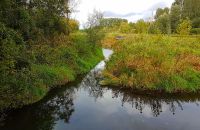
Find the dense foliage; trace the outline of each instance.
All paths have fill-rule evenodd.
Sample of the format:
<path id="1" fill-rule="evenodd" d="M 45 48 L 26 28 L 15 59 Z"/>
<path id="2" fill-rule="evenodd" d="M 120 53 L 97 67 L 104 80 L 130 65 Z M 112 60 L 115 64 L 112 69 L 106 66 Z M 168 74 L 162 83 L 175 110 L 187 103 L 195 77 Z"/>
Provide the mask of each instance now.
<path id="1" fill-rule="evenodd" d="M 180 33 L 179 31 L 177 32 L 177 28 L 181 27 L 180 26 L 180 24 L 185 24 L 181 22 L 186 22 L 183 20 L 187 20 L 191 21 L 191 27 L 195 29 L 193 30 L 196 30 L 196 28 L 200 28 L 200 9 L 199 11 L 200 5 L 200 0 L 175 0 L 170 9 L 168 8 L 160 9 L 162 8 L 157 9 L 155 17 L 155 22 L 153 22 L 160 31 L 160 33 L 166 34 L 175 33 Z M 191 30 L 190 29 L 189 33 L 198 34 L 199 33 Z M 189 28 L 185 28 L 186 30 L 187 31 L 188 29 Z"/>
<path id="2" fill-rule="evenodd" d="M 73 80 L 79 74 L 85 73 L 91 69 L 102 57 L 100 46 L 90 46 L 97 43 L 92 43 L 88 38 L 87 34 L 78 32 L 79 25 L 77 21 L 69 18 L 71 11 L 70 5 L 68 0 L 1 0 L 0 3 L 0 78 L 1 76 L 0 85 L 0 109 L 10 107 L 16 107 L 35 102 L 42 98 L 47 92 L 51 88 L 55 85 L 63 84 Z"/>

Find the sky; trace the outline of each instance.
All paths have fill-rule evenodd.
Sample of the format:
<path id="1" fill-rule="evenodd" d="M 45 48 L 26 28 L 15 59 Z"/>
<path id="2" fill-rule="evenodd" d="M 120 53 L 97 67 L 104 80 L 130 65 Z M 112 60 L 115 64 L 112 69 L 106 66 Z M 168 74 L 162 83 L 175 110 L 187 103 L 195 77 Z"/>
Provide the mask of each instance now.
<path id="1" fill-rule="evenodd" d="M 159 8 L 170 7 L 174 0 L 77 0 L 80 2 L 79 3 L 76 10 L 77 10 L 76 13 L 73 14 L 73 18 L 75 18 L 79 21 L 82 26 L 87 20 L 88 15 L 93 12 L 94 9 L 101 11 L 104 15 L 104 17 L 109 18 L 111 17 L 124 18 L 130 21 L 130 22 L 134 22 L 140 19 L 148 20 L 148 19 L 152 18 L 153 14 L 155 14 L 156 9 Z"/>

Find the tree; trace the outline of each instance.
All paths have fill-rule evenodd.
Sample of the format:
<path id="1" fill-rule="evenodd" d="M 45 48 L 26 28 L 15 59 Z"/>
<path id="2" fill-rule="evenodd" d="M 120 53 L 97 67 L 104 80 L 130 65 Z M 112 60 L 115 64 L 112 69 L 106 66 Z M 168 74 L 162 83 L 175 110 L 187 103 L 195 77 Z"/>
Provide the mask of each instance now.
<path id="1" fill-rule="evenodd" d="M 101 21 L 101 25 L 107 27 L 121 26 L 119 25 L 122 23 L 128 23 L 128 20 L 127 19 L 115 18 L 103 18 Z"/>
<path id="2" fill-rule="evenodd" d="M 86 27 L 87 29 L 96 28 L 94 27 L 99 27 L 101 22 L 103 19 L 103 13 L 99 12 L 101 11 L 93 10 L 93 13 L 91 14 L 89 14 L 85 28 Z"/>
<path id="3" fill-rule="evenodd" d="M 193 28 L 200 28 L 200 17 L 197 17 L 192 20 L 192 24 Z"/>
<path id="4" fill-rule="evenodd" d="M 148 33 L 153 34 L 160 34 L 161 32 L 158 27 L 156 23 L 157 22 L 152 22 L 152 24 L 151 22 L 148 30 Z"/>
<path id="5" fill-rule="evenodd" d="M 200 17 L 200 0 L 184 0 L 183 5 L 183 18 L 187 18 L 187 17 L 191 19 L 192 20 L 195 18 Z"/>
<path id="6" fill-rule="evenodd" d="M 185 19 L 189 18 L 192 22 L 192 27 L 195 28 L 199 28 L 200 22 L 199 17 L 200 19 L 200 0 L 175 0 L 175 1 L 172 5 L 170 15 L 171 26 L 172 32 L 176 32 L 178 30 L 176 30 L 179 23 L 180 23 L 181 19 Z"/>
<path id="7" fill-rule="evenodd" d="M 169 15 L 165 13 L 166 14 L 161 15 L 156 21 L 156 24 L 158 28 L 161 32 L 161 33 L 166 34 L 170 34 L 171 32 L 170 26 L 170 22 Z"/>
<path id="8" fill-rule="evenodd" d="M 119 18 L 104 18 L 100 21 L 102 22 L 100 23 L 102 27 L 103 27 L 105 31 L 119 31 L 119 26 L 121 26 L 123 22 L 124 25 L 125 23 L 128 24 L 128 20 Z"/>
<path id="9" fill-rule="evenodd" d="M 179 5 L 172 5 L 170 15 L 170 19 L 171 29 L 174 34 L 176 31 L 176 29 L 179 23 L 180 23 L 181 15 L 180 17 L 181 11 L 181 9 Z"/>
<path id="10" fill-rule="evenodd" d="M 183 0 L 175 0 L 175 2 L 171 5 L 174 6 L 172 5 L 177 5 L 181 6 L 181 5 L 183 2 Z"/>
<path id="11" fill-rule="evenodd" d="M 169 8 L 165 7 L 167 8 L 161 9 L 163 8 L 158 8 L 156 12 L 155 19 L 157 19 L 161 16 L 165 14 L 169 14 Z"/>
<path id="12" fill-rule="evenodd" d="M 139 33 L 147 33 L 148 31 L 148 27 L 149 27 L 148 23 L 147 23 L 143 20 L 138 20 L 136 24 L 135 23 L 136 32 Z"/>
<path id="13" fill-rule="evenodd" d="M 191 23 L 191 22 L 188 17 L 187 19 L 182 21 L 178 26 L 177 29 L 177 33 L 181 35 L 189 35 L 192 28 Z"/>
<path id="14" fill-rule="evenodd" d="M 119 28 L 120 28 L 120 32 L 125 33 L 127 33 L 131 31 L 131 29 L 130 25 L 126 22 L 122 22 Z"/>
<path id="15" fill-rule="evenodd" d="M 79 22 L 78 21 L 74 19 L 70 19 L 69 22 L 69 24 L 70 32 L 74 32 L 78 30 L 79 30 Z"/>
<path id="16" fill-rule="evenodd" d="M 91 44 L 96 45 L 98 42 L 99 44 L 101 40 L 104 36 L 104 33 L 103 33 L 101 24 L 100 24 L 103 18 L 103 13 L 99 12 L 101 11 L 94 10 L 93 13 L 88 16 L 88 19 L 86 24 L 85 27 L 88 37 L 90 43 L 93 43 Z"/>

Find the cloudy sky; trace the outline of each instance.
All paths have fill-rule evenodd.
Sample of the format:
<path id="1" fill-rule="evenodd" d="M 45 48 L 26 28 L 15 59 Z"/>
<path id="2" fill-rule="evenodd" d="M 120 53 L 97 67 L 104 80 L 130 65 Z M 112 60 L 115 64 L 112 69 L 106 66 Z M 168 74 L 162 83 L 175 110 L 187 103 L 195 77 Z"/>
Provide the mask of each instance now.
<path id="1" fill-rule="evenodd" d="M 151 17 L 157 8 L 170 7 L 174 0 L 78 0 L 81 2 L 80 3 L 77 8 L 77 13 L 72 16 L 79 20 L 81 24 L 85 23 L 87 19 L 88 14 L 93 12 L 94 9 L 99 10 L 104 13 L 104 16 L 107 17 L 118 17 L 127 19 L 130 21 L 136 21 L 139 19 L 147 19 Z"/>

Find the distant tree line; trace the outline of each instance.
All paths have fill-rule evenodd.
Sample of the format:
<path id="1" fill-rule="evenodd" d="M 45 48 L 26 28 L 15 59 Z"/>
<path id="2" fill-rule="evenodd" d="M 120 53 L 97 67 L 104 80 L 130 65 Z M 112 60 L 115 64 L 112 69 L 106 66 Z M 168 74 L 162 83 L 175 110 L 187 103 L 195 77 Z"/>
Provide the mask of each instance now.
<path id="1" fill-rule="evenodd" d="M 184 35 L 191 34 L 200 34 L 200 0 L 174 0 L 176 1 L 172 4 L 171 8 L 165 7 L 167 8 L 158 8 L 154 17 L 154 21 L 149 21 L 139 20 L 135 23 L 132 22 L 128 23 L 128 21 L 124 19 L 116 18 L 106 18 L 102 20 L 102 25 L 106 31 L 116 31 L 124 33 L 129 33 L 131 32 L 136 33 L 140 33 L 161 34 L 176 34 L 176 33 Z"/>
<path id="2" fill-rule="evenodd" d="M 155 17 L 155 22 L 152 22 L 151 25 L 151 32 L 156 33 L 157 30 L 164 34 L 169 34 L 173 33 L 186 34 L 192 33 L 196 34 L 200 33 L 200 0 L 174 0 L 176 1 L 172 4 L 171 8 L 167 8 L 161 9 L 162 8 L 157 9 Z"/>

